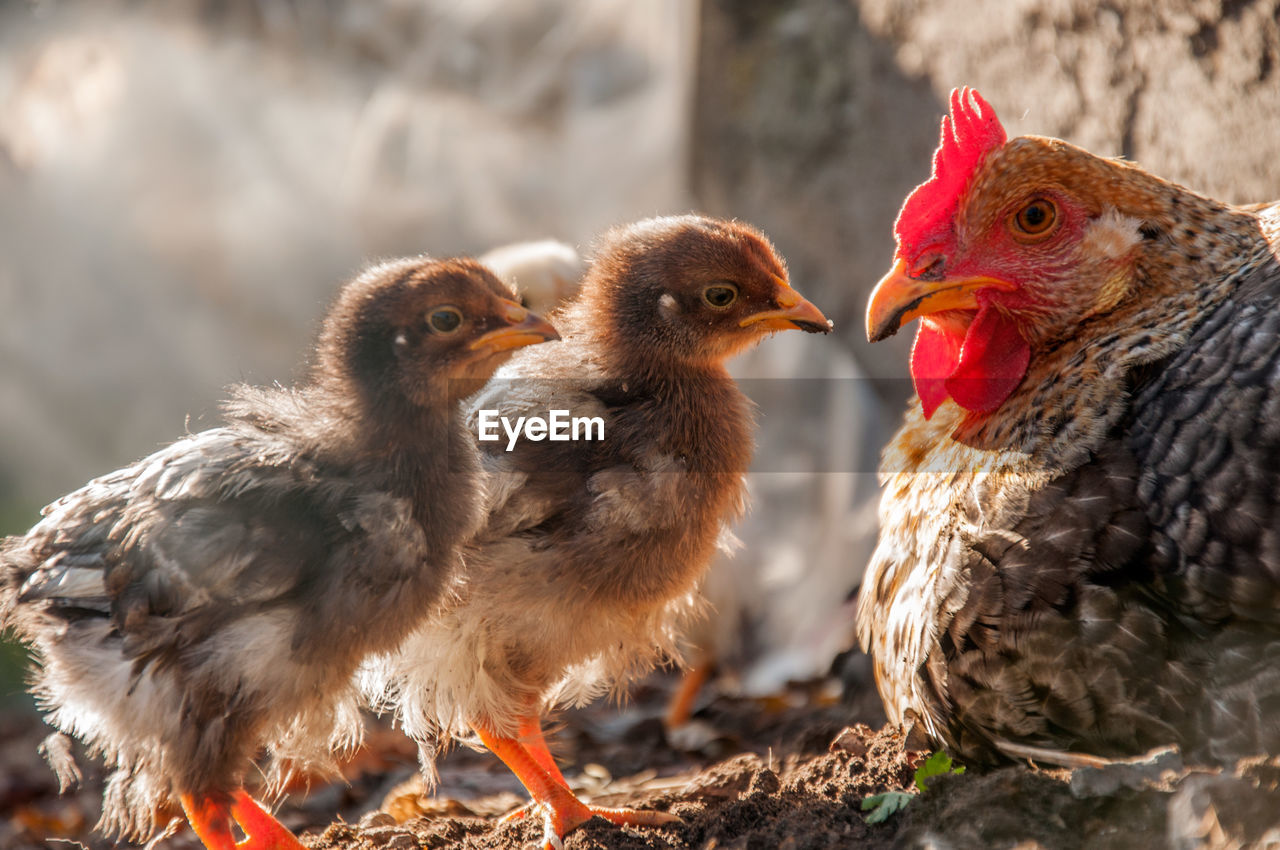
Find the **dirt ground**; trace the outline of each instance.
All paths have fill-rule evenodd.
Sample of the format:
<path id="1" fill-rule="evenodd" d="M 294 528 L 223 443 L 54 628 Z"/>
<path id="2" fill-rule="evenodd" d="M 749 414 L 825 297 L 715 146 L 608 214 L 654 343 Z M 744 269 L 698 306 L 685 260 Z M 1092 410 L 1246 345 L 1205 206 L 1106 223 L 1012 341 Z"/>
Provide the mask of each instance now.
<path id="1" fill-rule="evenodd" d="M 620 828 L 595 820 L 569 835 L 566 850 L 749 850 L 860 847 L 1228 848 L 1280 846 L 1280 759 L 1258 760 L 1222 771 L 1185 768 L 1172 751 L 1134 765 L 1070 771 L 1022 765 L 931 779 L 927 791 L 882 824 L 868 823 L 861 802 L 872 793 L 912 790 L 914 770 L 928 754 L 925 743 L 883 726 L 874 694 L 841 700 L 835 681 L 805 683 L 764 701 L 705 695 L 690 724 L 677 734 L 667 734 L 660 719 L 675 679 L 667 673 L 640 687 L 624 705 L 605 702 L 562 714 L 553 721 L 552 746 L 577 794 L 596 804 L 657 809 L 677 814 L 684 823 L 664 828 Z M 440 761 L 440 785 L 435 795 L 423 795 L 413 745 L 385 725 L 374 724 L 367 747 L 349 767 L 347 780 L 292 794 L 278 813 L 312 850 L 412 850 L 419 847 L 513 850 L 540 846 L 541 819 L 498 822 L 526 800 L 516 779 L 491 755 L 459 746 Z M 100 775 L 87 760 L 85 781 L 78 790 L 59 797 L 52 775 L 35 752 L 44 731 L 31 717 L 8 720 L 0 731 L 0 848 L 80 845 L 91 850 L 113 846 L 90 831 L 98 812 Z M 166 850 L 200 847 L 185 828 L 158 845 Z"/>

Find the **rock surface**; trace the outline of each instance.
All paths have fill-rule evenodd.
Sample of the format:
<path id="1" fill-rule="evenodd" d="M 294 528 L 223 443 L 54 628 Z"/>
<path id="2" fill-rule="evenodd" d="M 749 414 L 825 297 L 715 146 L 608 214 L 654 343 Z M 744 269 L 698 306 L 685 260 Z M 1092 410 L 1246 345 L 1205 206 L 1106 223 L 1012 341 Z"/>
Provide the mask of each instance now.
<path id="1" fill-rule="evenodd" d="M 1183 0 L 1179 2 L 1096 3 L 1089 0 L 849 0 L 704 0 L 702 11 L 693 137 L 692 182 L 696 197 L 709 211 L 753 220 L 771 234 L 791 263 L 797 282 L 811 290 L 872 377 L 902 378 L 910 334 L 870 349 L 865 341 L 862 317 L 867 293 L 888 266 L 893 247 L 890 227 L 905 195 L 927 176 L 948 92 L 957 85 L 975 86 L 995 107 L 1011 136 L 1027 133 L 1060 137 L 1106 156 L 1123 155 L 1162 176 L 1224 200 L 1245 203 L 1280 199 L 1280 18 L 1278 0 Z M 886 398 L 905 398 L 906 386 L 881 386 Z"/>

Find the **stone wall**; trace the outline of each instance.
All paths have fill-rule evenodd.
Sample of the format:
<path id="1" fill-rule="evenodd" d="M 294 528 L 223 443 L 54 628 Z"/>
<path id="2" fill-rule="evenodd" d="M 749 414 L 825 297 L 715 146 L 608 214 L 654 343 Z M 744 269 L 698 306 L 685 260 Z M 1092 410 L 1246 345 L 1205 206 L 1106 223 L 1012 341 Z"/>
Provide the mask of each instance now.
<path id="1" fill-rule="evenodd" d="M 905 193 L 926 177 L 947 95 L 953 86 L 974 85 L 994 106 L 1011 134 L 1057 135 L 1106 156 L 1124 155 L 1156 173 L 1227 201 L 1256 202 L 1280 197 L 1280 0 L 1195 0 L 1191 2 L 1087 2 L 1083 0 L 744 0 L 703 0 L 693 127 L 692 186 L 705 209 L 754 221 L 769 232 L 792 263 L 794 277 L 836 319 L 837 329 L 867 371 L 876 376 L 901 376 L 909 334 L 872 348 L 865 343 L 861 315 L 869 288 L 887 268 L 893 247 L 890 227 Z M 904 386 L 894 383 L 886 394 L 899 395 Z"/>

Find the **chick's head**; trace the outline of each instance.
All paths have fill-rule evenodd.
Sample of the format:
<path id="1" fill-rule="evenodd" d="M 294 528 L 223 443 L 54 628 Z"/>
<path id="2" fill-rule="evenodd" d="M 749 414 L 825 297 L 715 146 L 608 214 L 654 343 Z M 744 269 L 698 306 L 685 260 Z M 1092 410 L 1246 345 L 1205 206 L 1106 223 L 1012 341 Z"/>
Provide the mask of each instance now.
<path id="1" fill-rule="evenodd" d="M 407 404 L 423 407 L 454 402 L 474 392 L 516 348 L 560 338 L 552 325 L 514 301 L 514 293 L 481 264 L 469 259 L 434 260 L 419 258 L 388 262 L 371 268 L 344 289 L 326 320 L 320 338 L 317 362 L 317 379 L 341 382 L 372 407 Z"/>
<path id="2" fill-rule="evenodd" d="M 785 262 L 762 233 L 742 223 L 690 215 L 655 218 L 612 230 L 604 237 L 583 287 L 582 303 L 595 313 L 610 340 L 612 348 L 642 359 L 659 362 L 714 363 L 729 357 L 775 330 L 794 329 L 827 334 L 832 326 L 822 313 L 790 286 Z"/>

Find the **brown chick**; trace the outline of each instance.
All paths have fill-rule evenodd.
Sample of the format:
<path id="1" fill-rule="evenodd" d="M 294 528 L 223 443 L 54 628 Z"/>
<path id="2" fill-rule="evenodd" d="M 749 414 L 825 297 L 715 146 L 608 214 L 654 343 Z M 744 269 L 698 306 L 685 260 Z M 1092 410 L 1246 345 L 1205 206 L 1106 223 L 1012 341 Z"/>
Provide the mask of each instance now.
<path id="1" fill-rule="evenodd" d="M 724 369 L 726 358 L 780 329 L 827 333 L 831 324 L 788 284 L 784 262 L 762 234 L 740 223 L 684 215 L 647 220 L 611 231 L 603 239 L 577 298 L 555 315 L 565 338 L 534 356 L 519 352 L 472 403 L 471 424 L 478 434 L 496 416 L 548 418 L 552 409 L 600 425 L 590 439 L 555 441 L 529 436 L 480 442 L 491 487 L 488 521 L 466 549 L 467 576 L 456 597 L 373 676 L 374 684 L 389 690 L 405 727 L 430 756 L 437 741 L 471 731 L 517 775 L 545 816 L 545 845 L 559 847 L 564 834 L 597 814 L 619 824 L 657 824 L 677 820 L 663 813 L 603 809 L 586 805 L 572 794 L 544 743 L 539 716 L 556 704 L 584 702 L 673 656 L 681 620 L 693 613 L 696 588 L 726 527 L 744 508 L 743 476 L 752 455 L 751 405 Z"/>
<path id="2" fill-rule="evenodd" d="M 891 719 L 917 718 L 926 732 L 972 762 L 1023 757 L 1074 765 L 1176 743 L 1189 759 L 1221 763 L 1259 752 L 1280 753 L 1280 279 L 1280 204 L 1232 206 L 1197 194 L 1126 162 L 1104 159 L 1060 140 L 1026 136 L 1008 140 L 993 110 L 975 91 L 954 91 L 930 179 L 909 196 L 896 223 L 897 261 L 870 298 L 866 325 L 874 341 L 919 318 L 910 367 L 919 397 L 884 454 L 880 541 L 861 588 L 858 628 Z"/>
<path id="3" fill-rule="evenodd" d="M 483 520 L 479 465 L 458 401 L 509 349 L 556 338 L 553 327 L 512 301 L 513 293 L 476 261 L 416 259 L 386 262 L 365 272 L 343 290 L 323 324 L 311 380 L 296 389 L 236 388 L 222 427 L 191 435 L 124 469 L 105 475 L 49 506 L 30 533 L 0 543 L 0 619 L 36 652 L 33 686 L 51 724 L 105 756 L 109 769 L 100 829 L 137 840 L 154 833 L 157 815 L 179 803 L 196 833 L 210 850 L 301 847 L 297 840 L 242 789 L 259 750 L 270 748 L 278 780 L 294 765 L 325 765 L 336 750 L 357 743 L 361 727 L 350 676 L 367 653 L 389 651 L 431 608 L 455 574 L 461 543 Z M 53 765 L 64 781 L 77 772 L 66 756 Z M 235 845 L 233 819 L 247 838 Z"/>

